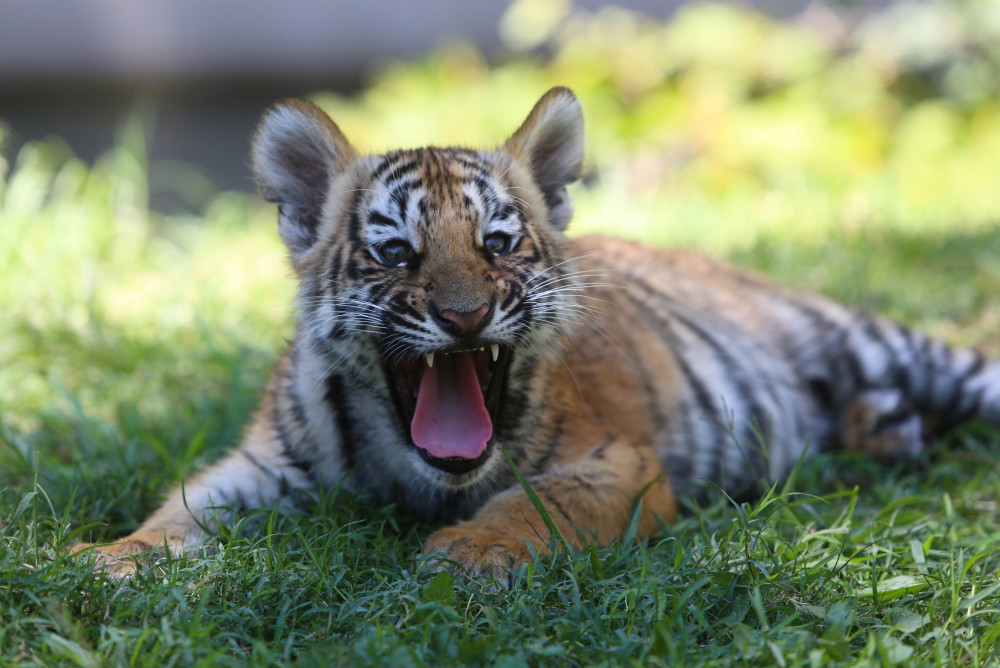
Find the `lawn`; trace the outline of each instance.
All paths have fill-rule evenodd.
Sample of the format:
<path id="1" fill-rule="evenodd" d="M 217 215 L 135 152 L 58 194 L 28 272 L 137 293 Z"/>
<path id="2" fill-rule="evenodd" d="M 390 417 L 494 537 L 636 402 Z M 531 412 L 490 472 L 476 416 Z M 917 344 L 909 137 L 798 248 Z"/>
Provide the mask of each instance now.
<path id="1" fill-rule="evenodd" d="M 291 326 L 292 285 L 271 208 L 247 193 L 215 193 L 196 215 L 162 215 L 148 210 L 149 175 L 138 117 L 122 129 L 120 146 L 95 165 L 84 165 L 56 142 L 30 145 L 0 167 L 0 664 L 51 665 L 525 665 L 995 665 L 1000 659 L 1000 431 L 975 424 L 943 435 L 919 461 L 887 464 L 839 453 L 809 461 L 760 500 L 738 505 L 713 490 L 648 544 L 627 535 L 612 546 L 536 559 L 509 592 L 429 573 L 415 557 L 433 526 L 333 489 L 301 516 L 263 512 L 219 534 L 205 558 L 172 561 L 123 583 L 107 580 L 65 554 L 76 540 L 109 540 L 134 528 L 174 484 L 238 440 Z M 995 80 L 976 76 L 998 59 L 996 48 L 937 50 L 930 64 L 887 38 L 923 18 L 887 11 L 868 20 L 856 41 L 836 45 L 799 26 L 720 6 L 700 6 L 663 25 L 611 10 L 538 23 L 533 43 L 511 42 L 511 57 L 489 66 L 465 46 L 382 69 L 359 96 L 314 95 L 359 146 L 374 150 L 425 143 L 495 144 L 516 126 L 547 86 L 563 83 L 578 91 L 587 114 L 590 169 L 575 191 L 577 233 L 601 231 L 712 252 L 791 284 L 886 314 L 944 339 L 1000 355 L 1000 95 Z M 997 44 L 976 4 L 948 14 L 964 45 Z M 543 63 L 526 51 L 544 41 L 552 55 Z M 254 519 L 264 530 L 241 530 Z"/>

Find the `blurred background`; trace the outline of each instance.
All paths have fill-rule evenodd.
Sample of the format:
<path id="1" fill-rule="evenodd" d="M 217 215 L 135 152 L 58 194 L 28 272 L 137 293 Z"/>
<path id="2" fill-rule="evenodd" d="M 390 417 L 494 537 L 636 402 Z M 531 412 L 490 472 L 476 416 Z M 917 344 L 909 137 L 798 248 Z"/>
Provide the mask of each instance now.
<path id="1" fill-rule="evenodd" d="M 294 289 L 276 233 L 273 208 L 250 194 L 249 141 L 263 107 L 282 97 L 307 97 L 326 109 L 361 150 L 432 144 L 497 145 L 511 133 L 549 86 L 569 85 L 581 99 L 587 120 L 588 172 L 572 193 L 577 206 L 574 233 L 598 231 L 707 250 L 796 285 L 904 320 L 954 342 L 1000 349 L 1000 2 L 852 2 L 789 0 L 732 3 L 641 0 L 537 0 L 494 1 L 406 0 L 246 2 L 242 0 L 0 0 L 0 356 L 0 436 L 28 453 L 35 442 L 60 443 L 66 463 L 79 460 L 83 430 L 159 443 L 165 463 L 171 450 L 200 451 L 190 444 L 194 425 L 208 425 L 198 439 L 223 446 L 236 436 L 275 354 L 291 331 L 290 304 Z"/>
<path id="2" fill-rule="evenodd" d="M 249 137 L 262 109 L 282 97 L 304 97 L 316 91 L 357 92 L 392 61 L 421 59 L 440 49 L 462 45 L 474 51 L 476 61 L 499 63 L 525 47 L 540 47 L 539 29 L 567 16 L 569 4 L 542 1 L 522 19 L 532 23 L 527 45 L 521 31 L 510 26 L 503 36 L 498 28 L 508 7 L 508 2 L 456 2 L 452 0 L 376 0 L 364 3 L 297 0 L 280 3 L 265 2 L 174 0 L 55 0 L 39 3 L 2 0 L 0 35 L 0 116 L 11 128 L 6 153 L 15 153 L 23 143 L 55 135 L 65 140 L 79 156 L 91 161 L 114 146 L 117 126 L 138 108 L 147 114 L 149 162 L 160 165 L 174 161 L 195 167 L 220 188 L 248 188 L 246 156 Z M 630 0 L 621 5 L 659 19 L 673 15 L 680 1 Z M 169 207 L 170 184 L 154 179 L 153 206 Z M 582 0 L 573 6 L 594 11 L 602 0 Z"/>
<path id="3" fill-rule="evenodd" d="M 617 32 L 601 40 L 607 49 L 620 40 L 627 51 L 629 37 L 621 22 L 671 19 L 684 4 L 681 0 L 624 0 L 618 12 L 601 10 L 604 0 L 534 0 L 511 8 L 507 1 L 459 2 L 452 0 L 375 0 L 363 3 L 300 0 L 278 3 L 231 0 L 50 0 L 34 3 L 17 0 L 0 0 L 0 118 L 9 125 L 6 154 L 14 154 L 25 142 L 55 136 L 65 139 L 76 154 L 91 162 L 114 146 L 117 127 L 139 108 L 146 115 L 149 161 L 159 167 L 153 175 L 153 205 L 162 209 L 178 204 L 168 198 L 176 194 L 162 168 L 173 161 L 195 167 L 217 187 L 247 188 L 246 145 L 262 108 L 282 97 L 304 97 L 316 91 L 359 92 L 394 61 L 423 59 L 436 52 L 466 48 L 470 66 L 498 65 L 519 57 L 538 57 L 545 61 L 557 54 L 568 24 L 591 13 L 590 23 L 617 25 Z M 761 0 L 755 6 L 774 17 L 801 17 L 811 4 L 802 0 Z M 656 53 L 652 46 L 634 66 L 647 71 Z M 858 12 L 839 7 L 844 17 Z M 636 72 L 647 80 L 653 72 Z"/>
<path id="4" fill-rule="evenodd" d="M 995 111 L 1000 75 L 1000 12 L 994 3 L 760 1 L 730 4 L 655 0 L 533 0 L 476 2 L 385 0 L 357 3 L 292 0 L 282 3 L 247 3 L 240 0 L 49 0 L 35 3 L 0 0 L 0 147 L 9 164 L 25 143 L 54 137 L 90 164 L 121 143 L 129 123 L 140 125 L 152 207 L 163 212 L 199 208 L 216 189 L 248 189 L 247 144 L 262 109 L 280 97 L 311 97 L 331 110 L 363 148 L 440 141 L 497 142 L 547 86 L 571 85 L 585 102 L 590 128 L 592 175 L 625 177 L 640 193 L 683 181 L 702 187 L 815 185 L 845 189 L 860 216 L 869 195 L 854 189 L 888 167 L 903 181 L 906 199 L 926 200 L 929 186 L 977 187 L 964 181 L 974 159 L 985 172 L 1000 140 Z"/>

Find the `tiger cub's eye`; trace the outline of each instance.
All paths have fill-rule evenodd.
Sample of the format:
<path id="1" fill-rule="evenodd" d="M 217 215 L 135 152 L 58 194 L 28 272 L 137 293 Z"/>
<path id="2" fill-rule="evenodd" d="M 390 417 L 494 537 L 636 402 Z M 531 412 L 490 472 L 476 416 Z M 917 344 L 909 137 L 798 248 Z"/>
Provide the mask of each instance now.
<path id="1" fill-rule="evenodd" d="M 381 264 L 392 267 L 400 266 L 406 264 L 413 257 L 413 248 L 406 241 L 398 239 L 394 239 L 382 243 L 374 247 L 376 258 Z"/>
<path id="2" fill-rule="evenodd" d="M 508 253 L 512 250 L 512 237 L 506 233 L 500 232 L 495 232 L 488 235 L 484 238 L 484 246 L 487 251 L 494 255 L 504 255 Z"/>

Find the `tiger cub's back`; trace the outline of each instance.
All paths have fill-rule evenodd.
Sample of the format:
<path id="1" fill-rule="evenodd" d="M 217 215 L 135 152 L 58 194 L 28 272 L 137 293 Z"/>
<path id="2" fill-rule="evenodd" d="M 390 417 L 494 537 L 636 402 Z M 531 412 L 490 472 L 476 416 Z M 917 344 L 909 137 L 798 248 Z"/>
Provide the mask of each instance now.
<path id="1" fill-rule="evenodd" d="M 585 296 L 586 315 L 579 318 L 567 354 L 576 382 L 589 405 L 617 430 L 631 434 L 639 442 L 651 437 L 676 490 L 689 492 L 707 479 L 739 492 L 755 481 L 775 480 L 804 452 L 833 444 L 833 415 L 809 385 L 813 365 L 820 374 L 830 367 L 823 358 L 826 334 L 817 322 L 847 322 L 849 311 L 820 297 L 796 293 L 763 278 L 694 252 L 653 249 L 633 242 L 600 237 L 584 237 L 574 241 L 572 252 Z"/>

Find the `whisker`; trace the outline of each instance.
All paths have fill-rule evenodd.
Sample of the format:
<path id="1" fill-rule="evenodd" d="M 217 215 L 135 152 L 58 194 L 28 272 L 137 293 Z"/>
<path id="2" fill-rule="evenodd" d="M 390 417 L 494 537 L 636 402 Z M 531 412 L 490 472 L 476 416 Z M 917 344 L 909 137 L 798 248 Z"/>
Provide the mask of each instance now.
<path id="1" fill-rule="evenodd" d="M 541 270 L 537 272 L 527 279 L 523 284 L 526 286 L 539 277 L 570 262 L 588 257 L 595 253 L 587 253 L 582 255 L 571 257 Z M 577 272 L 569 272 L 565 275 L 572 275 Z M 580 270 L 583 271 L 599 271 L 597 270 Z"/>

